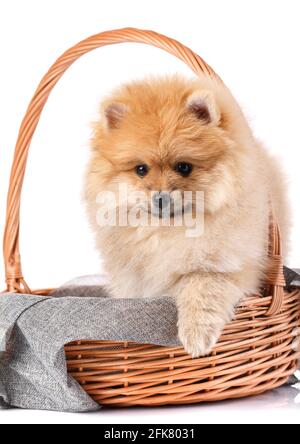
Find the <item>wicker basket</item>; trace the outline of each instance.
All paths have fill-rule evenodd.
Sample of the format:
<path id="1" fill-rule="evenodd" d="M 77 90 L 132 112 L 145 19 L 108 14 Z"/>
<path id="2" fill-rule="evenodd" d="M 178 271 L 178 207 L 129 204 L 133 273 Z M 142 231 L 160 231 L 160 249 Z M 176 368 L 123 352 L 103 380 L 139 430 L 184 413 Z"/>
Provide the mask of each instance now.
<path id="1" fill-rule="evenodd" d="M 104 405 L 117 406 L 188 404 L 242 397 L 259 394 L 284 384 L 294 372 L 300 354 L 293 350 L 294 331 L 300 324 L 300 294 L 298 290 L 285 291 L 279 231 L 275 221 L 271 219 L 270 230 L 270 268 L 266 274 L 265 286 L 260 295 L 254 295 L 243 301 L 237 309 L 235 320 L 225 328 L 223 335 L 210 357 L 192 359 L 181 347 L 171 348 L 130 343 L 96 342 L 80 342 L 66 346 L 68 371 L 96 401 Z M 19 133 L 12 170 L 7 209 L 7 221 L 4 239 L 4 253 L 6 272 L 7 292 L 47 295 L 49 290 L 31 291 L 23 278 L 19 250 L 20 200 L 28 153 L 31 141 L 44 107 L 52 90 L 67 69 L 81 56 L 92 50 L 107 45 L 125 42 L 134 42 L 151 44 L 176 56 L 183 61 L 198 75 L 217 76 L 211 68 L 196 54 L 176 41 L 153 32 L 133 29 L 125 29 L 102 33 L 85 40 L 62 55 L 42 80 L 30 104 Z"/>

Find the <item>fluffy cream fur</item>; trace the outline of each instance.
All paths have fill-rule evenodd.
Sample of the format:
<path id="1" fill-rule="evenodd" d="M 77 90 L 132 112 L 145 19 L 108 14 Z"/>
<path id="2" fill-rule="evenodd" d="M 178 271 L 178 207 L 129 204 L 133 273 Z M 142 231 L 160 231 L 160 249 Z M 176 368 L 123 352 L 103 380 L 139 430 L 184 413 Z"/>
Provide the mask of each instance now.
<path id="1" fill-rule="evenodd" d="M 286 246 L 288 227 L 288 217 L 284 179 L 279 167 L 253 135 L 240 108 L 227 89 L 216 81 L 203 78 L 193 80 L 172 77 L 160 79 L 150 79 L 125 86 L 116 91 L 103 103 L 100 121 L 96 123 L 92 147 L 92 156 L 87 170 L 85 191 L 89 216 L 109 279 L 108 288 L 114 298 L 152 297 L 166 295 L 177 298 L 179 336 L 187 352 L 196 357 L 210 353 L 218 340 L 225 324 L 232 320 L 236 304 L 246 295 L 258 291 L 267 264 L 268 226 L 271 200 L 278 219 Z M 98 192 L 105 190 L 116 191 L 119 183 L 126 183 L 131 190 L 154 191 L 205 191 L 205 227 L 203 235 L 198 238 L 185 237 L 186 227 L 98 227 L 96 217 L 99 206 L 96 202 Z M 174 169 L 175 162 L 185 162 L 194 165 L 190 177 L 181 177 Z M 143 178 L 137 176 L 135 168 L 141 164 L 149 166 L 149 173 Z"/>

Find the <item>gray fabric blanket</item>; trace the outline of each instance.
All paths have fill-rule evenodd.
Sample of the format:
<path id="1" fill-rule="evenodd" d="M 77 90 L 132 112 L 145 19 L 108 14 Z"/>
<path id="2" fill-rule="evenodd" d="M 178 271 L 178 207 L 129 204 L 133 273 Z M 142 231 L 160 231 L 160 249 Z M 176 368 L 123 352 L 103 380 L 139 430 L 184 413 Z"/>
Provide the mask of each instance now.
<path id="1" fill-rule="evenodd" d="M 170 298 L 142 299 L 132 300 L 128 299 L 108 299 L 104 296 L 95 298 L 91 297 L 63 297 L 58 299 L 23 295 L 1 295 L 0 303 L 0 408 L 14 407 L 72 412 L 98 411 L 99 407 L 67 373 L 64 350 L 64 345 L 75 340 L 111 340 L 120 341 L 125 340 L 142 343 L 151 343 L 159 345 L 179 345 L 176 326 L 177 322 L 177 312 L 175 302 Z M 96 288 L 80 287 L 81 295 L 96 291 Z"/>
<path id="2" fill-rule="evenodd" d="M 98 411 L 99 407 L 67 373 L 64 348 L 67 343 L 78 340 L 102 340 L 129 341 L 169 346 L 180 345 L 177 335 L 177 312 L 175 302 L 172 298 L 138 299 L 109 299 L 99 286 L 99 282 L 95 277 L 88 284 L 85 280 L 69 284 L 48 297 L 8 294 L 0 296 L 0 408 L 18 407 L 28 409 L 37 409 L 74 412 Z"/>

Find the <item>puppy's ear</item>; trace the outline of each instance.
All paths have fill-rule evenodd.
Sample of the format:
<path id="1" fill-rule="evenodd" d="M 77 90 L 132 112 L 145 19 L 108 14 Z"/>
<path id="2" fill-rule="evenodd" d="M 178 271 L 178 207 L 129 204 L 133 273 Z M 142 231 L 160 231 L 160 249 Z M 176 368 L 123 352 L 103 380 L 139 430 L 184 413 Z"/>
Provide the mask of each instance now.
<path id="1" fill-rule="evenodd" d="M 121 122 L 127 113 L 128 112 L 128 108 L 125 104 L 119 103 L 112 103 L 105 108 L 104 111 L 105 119 L 106 117 L 107 127 L 110 129 L 114 129 L 118 128 Z"/>
<path id="2" fill-rule="evenodd" d="M 204 123 L 218 125 L 221 119 L 221 114 L 213 94 L 209 91 L 204 90 L 200 90 L 195 92 L 188 98 L 187 103 L 188 110 L 195 115 L 198 119 Z"/>

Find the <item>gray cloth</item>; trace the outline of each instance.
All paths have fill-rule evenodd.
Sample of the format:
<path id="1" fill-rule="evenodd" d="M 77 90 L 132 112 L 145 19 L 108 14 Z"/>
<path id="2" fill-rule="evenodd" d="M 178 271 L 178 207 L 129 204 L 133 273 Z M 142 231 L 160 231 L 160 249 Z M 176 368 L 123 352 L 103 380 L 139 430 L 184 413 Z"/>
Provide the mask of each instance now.
<path id="1" fill-rule="evenodd" d="M 138 299 L 107 299 L 103 293 L 101 297 L 68 297 L 54 298 L 12 294 L 0 296 L 0 408 L 17 407 L 28 409 L 37 409 L 74 412 L 98 411 L 99 406 L 87 395 L 76 381 L 67 374 L 64 345 L 77 340 L 100 340 L 129 341 L 169 346 L 180 344 L 177 335 L 177 312 L 175 302 L 172 298 Z M 58 297 L 67 294 L 76 296 L 90 294 L 91 287 L 82 287 L 78 290 L 71 287 L 53 295 Z M 97 288 L 93 287 L 91 292 L 95 294 Z"/>

